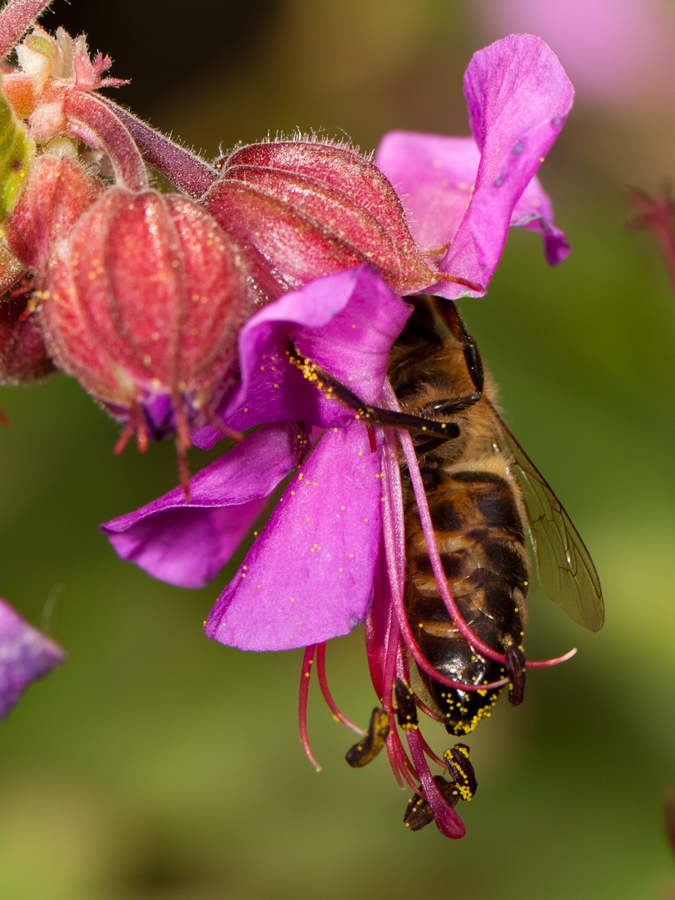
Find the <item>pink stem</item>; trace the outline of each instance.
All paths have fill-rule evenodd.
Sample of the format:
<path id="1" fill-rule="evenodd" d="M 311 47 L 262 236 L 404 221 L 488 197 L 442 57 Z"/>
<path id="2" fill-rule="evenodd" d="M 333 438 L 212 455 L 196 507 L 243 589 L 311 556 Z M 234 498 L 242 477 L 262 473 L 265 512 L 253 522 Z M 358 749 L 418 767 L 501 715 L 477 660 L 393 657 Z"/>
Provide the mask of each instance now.
<path id="1" fill-rule="evenodd" d="M 386 747 L 389 763 L 393 774 L 399 786 L 402 790 L 406 788 L 401 774 L 401 771 L 396 754 L 396 749 L 394 743 L 394 739 L 393 735 L 396 733 L 394 728 L 386 739 Z"/>
<path id="2" fill-rule="evenodd" d="M 199 156 L 184 148 L 150 126 L 127 110 L 106 98 L 102 98 L 104 103 L 109 107 L 131 135 L 145 162 L 167 177 L 175 187 L 194 199 L 200 198 L 219 177 L 217 170 Z"/>
<path id="3" fill-rule="evenodd" d="M 424 754 L 419 728 L 406 730 L 406 737 L 414 764 L 421 782 L 425 797 L 432 810 L 436 824 L 441 833 L 452 839 L 462 838 L 466 832 L 465 825 L 458 813 L 452 808 L 441 794 L 432 776 Z"/>
<path id="4" fill-rule="evenodd" d="M 103 149 L 110 157 L 115 173 L 117 183 L 133 191 L 140 191 L 148 188 L 147 173 L 141 156 L 131 136 L 123 124 L 101 99 L 93 94 L 72 89 L 67 95 L 65 101 L 65 112 L 68 122 L 68 128 L 71 133 L 95 149 Z"/>
<path id="5" fill-rule="evenodd" d="M 303 748 L 307 757 L 318 773 L 322 768 L 314 756 L 312 752 L 308 736 L 307 725 L 307 706 L 310 676 L 316 649 L 316 645 L 310 645 L 305 649 L 302 666 L 299 699 L 299 727 Z"/>
<path id="6" fill-rule="evenodd" d="M 397 659 L 397 678 L 403 678 L 406 684 L 410 684 L 410 674 L 407 660 L 399 648 Z M 447 768 L 447 763 L 436 755 L 420 731 L 420 738 L 424 752 L 431 760 L 443 768 Z M 426 708 L 422 702 L 415 696 L 415 702 L 418 706 Z M 429 711 L 431 717 L 440 722 L 442 720 Z"/>
<path id="7" fill-rule="evenodd" d="M 19 42 L 24 34 L 33 24 L 40 15 L 50 4 L 52 0 L 10 0 L 0 12 L 0 58 L 5 58 Z"/>
<path id="8" fill-rule="evenodd" d="M 371 679 L 376 695 L 382 705 L 384 696 L 382 662 L 379 649 L 382 645 L 383 637 L 381 622 L 385 614 L 383 561 L 379 558 L 376 568 L 376 579 L 372 604 L 364 624 L 367 658 Z"/>
<path id="9" fill-rule="evenodd" d="M 447 678 L 435 669 L 424 657 L 419 648 L 410 628 L 405 611 L 403 596 L 404 575 L 400 575 L 401 565 L 405 566 L 404 517 L 399 462 L 389 450 L 389 445 L 385 443 L 385 450 L 383 458 L 385 493 L 384 526 L 384 541 L 387 558 L 393 606 L 400 632 L 406 645 L 418 666 L 435 680 L 454 689 L 469 691 L 496 689 L 510 683 L 508 678 L 493 682 L 474 685 L 456 681 Z M 438 558 L 440 569 L 443 574 L 442 580 L 448 595 L 451 599 L 439 556 Z M 438 557 L 438 550 L 434 534 L 433 544 Z M 473 632 L 465 625 L 468 634 L 473 637 Z M 437 574 L 434 570 L 441 592 L 442 588 Z M 418 466 L 417 473 L 421 483 Z"/>
<path id="10" fill-rule="evenodd" d="M 573 648 L 565 654 L 556 658 L 540 661 L 532 661 L 526 663 L 526 668 L 542 668 L 555 666 L 565 662 L 577 654 L 577 648 Z"/>
<path id="11" fill-rule="evenodd" d="M 335 717 L 343 724 L 359 735 L 363 736 L 367 733 L 348 719 L 341 711 L 335 702 L 330 692 L 326 677 L 325 656 L 326 644 L 324 642 L 317 645 L 317 672 L 319 683 L 324 699 Z"/>
<path id="12" fill-rule="evenodd" d="M 411 437 L 407 431 L 398 430 L 399 437 L 407 463 L 419 512 L 423 532 L 433 572 L 444 602 L 453 622 L 467 642 L 483 655 L 505 665 L 506 661 L 504 655 L 496 652 L 477 637 L 465 622 L 450 592 L 442 565 L 428 506 L 426 495 Z"/>
<path id="13" fill-rule="evenodd" d="M 436 581 L 449 614 L 460 632 L 470 645 L 484 656 L 506 665 L 506 657 L 496 652 L 478 638 L 465 622 L 450 592 L 442 565 L 424 488 L 417 459 L 409 432 L 402 430 L 397 430 L 406 459 L 417 503 L 426 544 Z M 570 659 L 577 652 L 575 648 L 562 656 L 548 660 L 526 662 L 526 668 L 541 668 L 557 665 Z M 502 686 L 508 683 L 509 679 L 505 679 L 498 682 L 481 684 L 476 686 L 464 685 L 462 690 L 481 690 Z M 433 677 L 444 683 L 444 680 L 438 673 Z M 391 389 L 387 381 L 386 385 Z"/>
<path id="14" fill-rule="evenodd" d="M 408 784 L 415 793 L 419 794 L 419 790 L 417 782 L 419 778 L 414 766 L 406 752 L 397 729 L 393 726 L 387 740 L 388 750 L 391 743 L 390 763 L 400 785 L 403 787 L 402 778 Z"/>

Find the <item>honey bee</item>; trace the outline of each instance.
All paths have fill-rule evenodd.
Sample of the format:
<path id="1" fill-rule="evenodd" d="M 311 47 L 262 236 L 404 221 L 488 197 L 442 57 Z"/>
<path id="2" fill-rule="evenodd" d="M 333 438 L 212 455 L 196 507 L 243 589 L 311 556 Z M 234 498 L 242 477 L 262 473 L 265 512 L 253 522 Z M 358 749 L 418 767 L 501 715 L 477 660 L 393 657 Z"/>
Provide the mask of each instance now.
<path id="1" fill-rule="evenodd" d="M 415 309 L 391 351 L 388 376 L 404 415 L 419 419 L 411 431 L 442 562 L 452 596 L 470 630 L 491 649 L 506 656 L 508 669 L 472 648 L 449 616 L 433 573 L 409 476 L 403 470 L 406 544 L 405 612 L 413 635 L 425 660 L 444 677 L 475 686 L 509 677 L 511 702 L 520 702 L 524 685 L 524 657 L 520 649 L 526 620 L 526 598 L 533 568 L 543 589 L 575 621 L 596 632 L 605 621 L 601 588 L 592 560 L 566 512 L 499 415 L 494 404 L 495 386 L 484 368 L 475 342 L 466 330 L 454 302 L 424 296 L 414 299 Z M 410 661 L 415 694 L 441 718 L 449 734 L 466 735 L 495 704 L 501 689 L 463 691 L 446 686 Z M 448 437 L 432 437 L 420 428 L 421 421 L 446 424 Z"/>
<path id="2" fill-rule="evenodd" d="M 352 408 L 365 423 L 408 429 L 411 433 L 447 583 L 464 622 L 479 640 L 506 659 L 506 666 L 479 653 L 463 636 L 448 612 L 434 576 L 409 475 L 402 463 L 405 516 L 406 565 L 405 612 L 418 649 L 431 668 L 447 679 L 472 686 L 487 685 L 508 678 L 510 701 L 515 705 L 522 701 L 526 661 L 521 646 L 526 620 L 526 596 L 535 570 L 542 588 L 576 622 L 595 632 L 603 626 L 604 610 L 600 583 L 589 553 L 563 507 L 499 415 L 494 403 L 495 385 L 485 369 L 474 339 L 468 333 L 453 301 L 425 296 L 406 298 L 415 308 L 390 353 L 388 376 L 402 410 L 396 411 L 367 405 L 345 385 L 299 354 L 290 338 L 285 345 L 290 360 L 331 397 Z M 463 690 L 449 687 L 409 659 L 414 691 L 419 701 L 439 717 L 451 735 L 467 735 L 497 702 L 501 688 Z"/>

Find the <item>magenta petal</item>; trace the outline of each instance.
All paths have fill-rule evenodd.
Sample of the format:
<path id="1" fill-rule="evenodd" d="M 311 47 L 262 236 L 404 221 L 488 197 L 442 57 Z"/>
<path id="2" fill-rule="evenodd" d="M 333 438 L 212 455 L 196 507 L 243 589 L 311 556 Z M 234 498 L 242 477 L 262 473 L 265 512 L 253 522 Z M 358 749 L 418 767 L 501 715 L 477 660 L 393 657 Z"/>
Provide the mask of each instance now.
<path id="1" fill-rule="evenodd" d="M 440 284 L 433 290 L 451 299 L 459 296 L 484 294 L 502 252 L 511 218 L 517 203 L 561 129 L 573 100 L 573 88 L 556 56 L 541 39 L 531 35 L 511 35 L 475 54 L 465 74 L 465 89 L 473 135 L 482 154 L 471 201 L 450 248 L 439 265 L 441 270 L 480 284 L 480 290 L 472 291 L 455 284 Z M 561 233 L 551 231 L 549 257 L 554 259 L 563 255 L 564 249 L 554 250 Z"/>
<path id="2" fill-rule="evenodd" d="M 403 204 L 412 236 L 424 252 L 433 253 L 445 248 L 453 239 L 466 212 L 480 160 L 480 153 L 473 137 L 450 137 L 394 130 L 384 136 L 377 150 L 375 162 L 393 184 Z"/>
<path id="3" fill-rule="evenodd" d="M 474 187 L 480 160 L 480 152 L 473 138 L 448 137 L 410 132 L 396 131 L 385 135 L 377 151 L 376 162 L 394 184 L 405 209 L 411 232 L 417 243 L 425 252 L 438 255 L 439 251 L 445 251 L 454 238 L 467 211 Z M 551 202 L 536 176 L 529 183 L 512 211 L 509 226 L 541 231 L 544 241 L 547 261 L 552 265 L 562 261 L 569 253 L 569 246 L 562 231 L 552 225 L 553 213 Z"/>
<path id="4" fill-rule="evenodd" d="M 44 676 L 64 661 L 66 655 L 62 648 L 26 622 L 9 604 L 0 599 L 0 718 L 5 719 L 24 691 L 32 682 Z"/>
<path id="5" fill-rule="evenodd" d="M 544 243 L 544 251 L 546 259 L 549 265 L 554 266 L 565 260 L 571 251 L 570 246 L 563 231 L 553 225 L 553 211 L 550 199 L 536 176 L 528 184 L 513 210 L 510 223 L 510 227 L 521 227 L 541 233 Z"/>
<path id="6" fill-rule="evenodd" d="M 306 422 L 323 427 L 350 423 L 354 413 L 333 400 L 328 400 L 288 359 L 283 341 L 290 337 L 301 352 L 346 384 L 365 401 L 373 402 L 378 399 L 386 373 L 390 348 L 410 315 L 411 308 L 392 292 L 383 280 L 366 265 L 358 268 L 314 280 L 301 289 L 287 293 L 258 312 L 242 328 L 239 338 L 241 385 L 222 415 L 229 427 L 241 430 L 262 422 L 289 420 Z M 195 445 L 210 447 L 220 437 L 211 425 L 192 434 Z"/>
<path id="7" fill-rule="evenodd" d="M 209 582 L 229 559 L 262 510 L 269 495 L 297 463 L 296 429 L 286 423 L 262 427 L 215 462 L 195 475 L 190 482 L 191 498 L 187 501 L 180 487 L 146 506 L 102 525 L 117 553 L 123 558 L 134 562 L 156 578 L 184 587 L 200 587 Z"/>
<path id="8" fill-rule="evenodd" d="M 371 600 L 375 565 L 380 541 L 381 498 L 380 453 L 370 450 L 366 427 L 357 423 L 350 426 L 327 431 L 304 465 L 299 470 L 236 575 L 220 597 L 206 624 L 206 635 L 225 644 L 246 650 L 275 651 L 305 646 L 348 633 L 364 619 Z"/>

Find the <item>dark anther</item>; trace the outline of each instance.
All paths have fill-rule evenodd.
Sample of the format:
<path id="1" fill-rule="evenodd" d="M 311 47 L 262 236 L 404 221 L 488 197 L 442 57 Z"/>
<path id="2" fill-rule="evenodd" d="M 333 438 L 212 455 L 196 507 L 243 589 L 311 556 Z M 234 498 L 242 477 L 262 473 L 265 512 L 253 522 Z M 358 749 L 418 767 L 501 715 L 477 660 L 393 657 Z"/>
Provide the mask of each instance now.
<path id="1" fill-rule="evenodd" d="M 510 681 L 509 690 L 509 700 L 512 705 L 516 706 L 522 703 L 524 695 L 526 670 L 525 665 L 526 662 L 524 653 L 522 649 L 513 643 L 507 649 L 505 654 L 506 660 L 506 667 Z"/>
<path id="2" fill-rule="evenodd" d="M 399 726 L 403 731 L 418 728 L 418 719 L 414 693 L 408 684 L 402 679 L 396 679 L 395 692 L 397 708 L 397 719 Z"/>
<path id="3" fill-rule="evenodd" d="M 307 456 L 310 446 L 310 430 L 305 423 L 298 423 L 298 428 L 296 434 L 296 451 L 297 465 L 301 466 Z"/>
<path id="4" fill-rule="evenodd" d="M 360 741 L 349 749 L 345 757 L 348 764 L 355 768 L 363 767 L 374 759 L 384 747 L 389 732 L 390 724 L 389 716 L 382 708 L 375 708 L 372 713 L 367 733 Z"/>
<path id="5" fill-rule="evenodd" d="M 470 759 L 468 745 L 457 743 L 443 754 L 451 776 L 459 796 L 466 801 L 470 800 L 477 791 L 477 782 L 473 766 Z"/>
<path id="6" fill-rule="evenodd" d="M 459 799 L 470 800 L 476 791 L 477 785 L 474 770 L 469 757 L 469 749 L 466 745 L 458 743 L 451 749 L 443 753 L 448 767 L 449 780 L 440 775 L 434 776 L 434 783 L 447 804 L 452 808 L 456 806 Z M 419 795 L 415 795 L 408 804 L 403 820 L 405 825 L 412 831 L 419 831 L 434 820 L 433 812 L 421 785 L 419 785 Z"/>

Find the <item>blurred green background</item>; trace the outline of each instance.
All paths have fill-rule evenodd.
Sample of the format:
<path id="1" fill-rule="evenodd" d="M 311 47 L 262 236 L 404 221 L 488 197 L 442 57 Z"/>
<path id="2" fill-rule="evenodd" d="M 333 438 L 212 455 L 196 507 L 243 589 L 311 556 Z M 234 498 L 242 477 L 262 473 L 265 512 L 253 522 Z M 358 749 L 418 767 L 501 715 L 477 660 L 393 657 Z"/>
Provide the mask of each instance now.
<path id="1" fill-rule="evenodd" d="M 288 898 L 527 898 L 617 900 L 658 897 L 675 873 L 663 830 L 662 792 L 675 781 L 675 358 L 675 306 L 664 268 L 650 235 L 630 229 L 626 184 L 653 189 L 661 176 L 675 175 L 675 107 L 665 68 L 661 83 L 654 53 L 647 81 L 634 76 L 635 95 L 601 96 L 579 81 L 576 108 L 541 174 L 575 252 L 557 271 L 546 268 L 536 236 L 513 232 L 487 299 L 463 302 L 462 310 L 501 388 L 501 400 L 512 428 L 565 504 L 596 561 L 606 594 L 607 624 L 599 635 L 583 633 L 546 599 L 533 598 L 526 647 L 533 659 L 579 647 L 578 657 L 563 667 L 529 674 L 524 706 L 502 705 L 469 739 L 480 785 L 476 799 L 461 809 L 469 832 L 461 842 L 445 841 L 433 827 L 411 835 L 400 822 L 408 797 L 397 789 L 384 757 L 360 772 L 348 769 L 342 756 L 353 740 L 313 693 L 309 729 L 322 774 L 307 764 L 297 736 L 296 712 L 301 653 L 250 655 L 206 641 L 200 627 L 229 573 L 206 590 L 189 592 L 162 585 L 116 557 L 96 526 L 163 493 L 177 481 L 172 445 L 112 457 L 118 430 L 71 379 L 61 376 L 29 389 L 0 388 L 0 403 L 12 424 L 0 433 L 0 594 L 69 650 L 68 664 L 30 690 L 0 730 L 0 896 L 12 900 L 280 900 Z M 503 33 L 509 3 L 441 0 L 261 0 L 249 4 L 143 0 L 105 5 L 58 1 L 43 25 L 90 33 L 90 46 L 112 54 L 114 75 L 135 79 L 116 96 L 207 154 L 281 131 L 324 129 L 372 150 L 384 132 L 397 127 L 456 135 L 468 132 L 460 78 L 474 50 Z M 360 631 L 328 646 L 329 675 L 336 699 L 348 715 L 364 724 L 374 703 Z M 574 78 L 574 55 L 556 47 L 555 36 L 547 36 Z M 428 728 L 441 749 L 448 739 Z M 193 470 L 206 458 L 194 451 Z"/>

